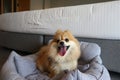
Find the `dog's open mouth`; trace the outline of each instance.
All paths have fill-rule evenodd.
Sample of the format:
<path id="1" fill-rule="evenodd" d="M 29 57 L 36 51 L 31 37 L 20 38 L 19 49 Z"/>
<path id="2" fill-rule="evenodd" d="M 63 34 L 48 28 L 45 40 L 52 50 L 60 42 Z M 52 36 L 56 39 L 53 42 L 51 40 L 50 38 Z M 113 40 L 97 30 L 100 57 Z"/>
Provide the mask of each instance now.
<path id="1" fill-rule="evenodd" d="M 70 46 L 60 46 L 59 45 L 58 50 L 59 55 L 64 56 L 67 51 L 68 50 Z"/>

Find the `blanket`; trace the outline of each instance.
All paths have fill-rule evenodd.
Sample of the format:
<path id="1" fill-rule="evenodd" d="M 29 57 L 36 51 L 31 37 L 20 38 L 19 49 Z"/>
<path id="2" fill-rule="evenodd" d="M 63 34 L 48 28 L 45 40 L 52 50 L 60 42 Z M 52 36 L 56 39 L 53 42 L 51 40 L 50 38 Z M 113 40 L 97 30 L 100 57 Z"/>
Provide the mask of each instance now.
<path id="1" fill-rule="evenodd" d="M 82 61 L 84 61 L 89 62 L 89 63 L 82 65 L 78 65 L 78 67 L 77 69 L 73 71 L 60 73 L 60 74 L 55 76 L 55 77 L 51 79 L 45 74 L 47 73 L 41 73 L 36 67 L 35 61 L 37 57 L 37 53 L 35 54 L 24 56 L 20 56 L 17 52 L 13 51 L 11 53 L 9 57 L 3 66 L 1 72 L 1 77 L 2 79 L 0 80 L 111 80 L 110 77 L 109 73 L 105 66 L 102 64 L 102 60 L 100 56 L 101 52 L 101 51 L 100 47 L 96 44 L 95 43 L 81 42 L 81 50 L 82 54 L 81 57 Z M 79 64 L 79 61 L 78 62 Z"/>

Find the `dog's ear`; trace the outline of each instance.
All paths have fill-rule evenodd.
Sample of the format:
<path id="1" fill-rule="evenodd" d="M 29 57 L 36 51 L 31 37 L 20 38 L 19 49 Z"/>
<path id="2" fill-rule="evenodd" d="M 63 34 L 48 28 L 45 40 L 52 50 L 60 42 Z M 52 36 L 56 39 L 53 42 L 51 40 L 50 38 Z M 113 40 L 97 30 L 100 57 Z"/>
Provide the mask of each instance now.
<path id="1" fill-rule="evenodd" d="M 70 30 L 66 30 L 63 32 L 71 33 L 71 31 Z"/>
<path id="2" fill-rule="evenodd" d="M 64 32 L 72 36 L 73 36 L 71 31 L 69 30 L 65 30 Z"/>
<path id="3" fill-rule="evenodd" d="M 70 32 L 72 31 L 66 30 L 63 32 L 66 34 L 73 39 L 74 39 L 74 37 L 72 33 Z"/>
<path id="4" fill-rule="evenodd" d="M 53 41 L 56 41 L 57 40 L 59 36 L 57 35 L 59 35 L 64 32 L 60 29 L 58 29 L 55 33 L 54 38 L 53 36 Z"/>
<path id="5" fill-rule="evenodd" d="M 56 34 L 62 33 L 62 30 L 60 29 L 59 28 L 56 32 Z"/>

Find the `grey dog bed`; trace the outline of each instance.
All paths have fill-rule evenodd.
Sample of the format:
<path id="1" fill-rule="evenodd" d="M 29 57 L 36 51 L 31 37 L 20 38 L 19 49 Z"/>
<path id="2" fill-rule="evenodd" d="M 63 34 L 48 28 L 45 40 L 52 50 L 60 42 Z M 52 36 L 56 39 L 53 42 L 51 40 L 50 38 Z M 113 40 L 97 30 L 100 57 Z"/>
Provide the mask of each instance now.
<path id="1" fill-rule="evenodd" d="M 89 62 L 88 64 L 82 65 L 78 65 L 78 69 L 75 70 L 70 72 L 62 73 L 53 78 L 53 80 L 111 80 L 109 74 L 108 70 L 105 67 L 102 63 L 102 60 L 100 56 L 101 52 L 101 48 L 95 43 L 84 42 L 80 42 L 81 44 L 81 52 L 82 50 L 81 60 L 85 62 Z M 1 76 L 2 80 L 50 80 L 48 76 L 44 73 L 42 73 L 38 70 L 37 69 L 35 64 L 36 56 L 37 58 L 37 53 L 32 55 L 25 56 L 21 56 L 19 55 L 14 51 L 12 51 L 9 57 L 3 66 L 1 72 Z"/>

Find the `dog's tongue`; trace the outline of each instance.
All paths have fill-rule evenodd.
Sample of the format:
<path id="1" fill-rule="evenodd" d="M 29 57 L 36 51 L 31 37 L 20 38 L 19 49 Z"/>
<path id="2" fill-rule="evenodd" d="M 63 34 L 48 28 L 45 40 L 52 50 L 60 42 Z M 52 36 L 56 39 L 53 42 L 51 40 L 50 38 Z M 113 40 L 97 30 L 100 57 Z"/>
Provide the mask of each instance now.
<path id="1" fill-rule="evenodd" d="M 59 54 L 62 56 L 64 56 L 66 52 L 66 47 L 64 46 L 62 47 L 60 47 Z"/>

